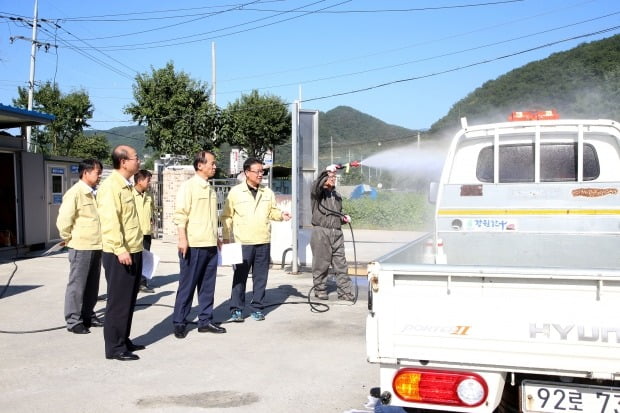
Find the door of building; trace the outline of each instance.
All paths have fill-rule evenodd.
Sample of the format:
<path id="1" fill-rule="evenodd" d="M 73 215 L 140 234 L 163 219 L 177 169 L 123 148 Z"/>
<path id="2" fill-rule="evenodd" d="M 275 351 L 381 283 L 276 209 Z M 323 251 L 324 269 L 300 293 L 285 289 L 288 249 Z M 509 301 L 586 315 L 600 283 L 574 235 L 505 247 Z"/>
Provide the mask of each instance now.
<path id="1" fill-rule="evenodd" d="M 48 233 L 47 242 L 60 240 L 59 232 L 56 226 L 56 222 L 63 195 L 67 190 L 69 182 L 69 165 L 55 164 L 47 163 L 47 189 L 46 187 L 48 204 Z"/>
<path id="2" fill-rule="evenodd" d="M 16 183 L 15 172 L 15 158 L 13 152 L 0 152 L 0 198 L 2 207 L 0 209 L 0 247 L 12 246 L 16 245 L 18 232 L 17 221 Z"/>

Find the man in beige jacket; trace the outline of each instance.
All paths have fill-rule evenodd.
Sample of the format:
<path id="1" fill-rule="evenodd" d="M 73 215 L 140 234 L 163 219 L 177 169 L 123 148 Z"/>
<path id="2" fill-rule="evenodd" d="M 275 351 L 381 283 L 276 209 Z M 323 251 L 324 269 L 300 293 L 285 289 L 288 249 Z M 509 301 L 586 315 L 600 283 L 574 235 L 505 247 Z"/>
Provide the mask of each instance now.
<path id="1" fill-rule="evenodd" d="M 131 331 L 132 319 L 142 271 L 142 263 L 143 237 L 137 213 L 130 179 L 140 168 L 140 161 L 135 149 L 127 145 L 119 145 L 112 150 L 112 159 L 114 170 L 110 176 L 103 181 L 98 190 L 98 210 L 101 222 L 103 251 L 102 260 L 107 282 L 107 302 L 104 329 L 105 355 L 107 359 L 127 361 L 140 359 L 132 352 L 144 349 L 144 345 L 134 344 L 129 338 Z"/>
<path id="2" fill-rule="evenodd" d="M 266 319 L 263 311 L 270 259 L 271 221 L 287 221 L 291 218 L 290 213 L 282 211 L 276 207 L 275 194 L 269 188 L 263 187 L 261 183 L 264 171 L 262 162 L 255 158 L 248 158 L 244 163 L 244 172 L 246 179 L 243 183 L 237 185 L 230 190 L 221 215 L 223 226 L 223 242 L 227 243 L 233 241 L 241 244 L 242 250 L 243 262 L 234 265 L 233 281 L 230 304 L 231 316 L 230 320 L 234 322 L 244 322 L 243 313 L 245 305 L 245 293 L 248 274 L 252 269 L 252 276 L 253 294 L 251 304 L 252 310 L 251 317 L 258 322 Z"/>
<path id="3" fill-rule="evenodd" d="M 134 176 L 133 194 L 143 236 L 143 249 L 150 251 L 152 239 L 152 224 L 154 203 L 153 198 L 149 190 L 152 174 L 151 172 L 145 169 L 140 169 Z M 154 293 L 154 290 L 148 285 L 148 281 L 145 276 L 141 276 L 139 291 L 146 293 Z"/>
<path id="4" fill-rule="evenodd" d="M 178 253 L 180 264 L 179 283 L 173 313 L 174 336 L 180 339 L 186 338 L 187 317 L 190 311 L 194 293 L 198 287 L 198 333 L 226 333 L 226 329 L 213 322 L 213 307 L 216 281 L 218 248 L 220 244 L 217 232 L 218 226 L 216 193 L 208 181 L 216 173 L 216 162 L 214 154 L 208 151 L 200 151 L 195 156 L 193 164 L 195 172 L 194 176 L 182 184 L 177 194 L 173 220 L 178 232 Z"/>
<path id="5" fill-rule="evenodd" d="M 59 211 L 56 223 L 60 236 L 65 244 L 69 248 L 68 255 L 70 266 L 69 278 L 66 289 L 64 310 L 67 330 L 76 334 L 86 334 L 90 332 L 89 327 L 103 327 L 102 321 L 98 319 L 94 311 L 98 295 L 101 268 L 102 246 L 101 230 L 95 193 L 102 171 L 102 163 L 95 159 L 85 159 L 77 166 L 80 180 L 65 193 Z"/>

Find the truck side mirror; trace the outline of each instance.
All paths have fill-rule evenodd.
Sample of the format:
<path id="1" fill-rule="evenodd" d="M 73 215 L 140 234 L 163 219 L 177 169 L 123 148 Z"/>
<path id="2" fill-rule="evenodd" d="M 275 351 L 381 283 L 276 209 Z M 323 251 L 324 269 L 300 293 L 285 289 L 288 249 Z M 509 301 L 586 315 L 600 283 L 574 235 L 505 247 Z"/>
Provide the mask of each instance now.
<path id="1" fill-rule="evenodd" d="M 430 182 L 429 188 L 428 199 L 429 203 L 434 204 L 436 203 L 437 199 L 438 187 L 439 187 L 437 182 Z"/>

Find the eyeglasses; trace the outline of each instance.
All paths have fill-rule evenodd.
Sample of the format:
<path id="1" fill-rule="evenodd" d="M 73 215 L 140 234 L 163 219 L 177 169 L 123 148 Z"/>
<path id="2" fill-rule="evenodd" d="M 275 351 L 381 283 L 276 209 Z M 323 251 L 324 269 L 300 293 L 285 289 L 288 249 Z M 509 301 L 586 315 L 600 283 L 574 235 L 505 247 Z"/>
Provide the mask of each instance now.
<path id="1" fill-rule="evenodd" d="M 262 170 L 257 171 L 249 170 L 249 172 L 252 172 L 258 175 L 263 175 L 264 173 L 264 171 Z"/>
<path id="2" fill-rule="evenodd" d="M 133 157 L 129 157 L 125 160 L 138 160 L 139 162 L 139 157 L 137 156 Z"/>

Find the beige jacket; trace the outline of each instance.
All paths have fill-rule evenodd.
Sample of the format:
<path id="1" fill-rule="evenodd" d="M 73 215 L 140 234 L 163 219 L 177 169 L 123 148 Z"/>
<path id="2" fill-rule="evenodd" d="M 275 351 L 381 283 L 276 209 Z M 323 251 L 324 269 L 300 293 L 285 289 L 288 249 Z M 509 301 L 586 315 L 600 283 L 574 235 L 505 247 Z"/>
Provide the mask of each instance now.
<path id="1" fill-rule="evenodd" d="M 218 238 L 217 233 L 218 222 L 217 217 L 217 206 L 216 193 L 209 183 L 198 175 L 194 176 L 182 184 L 177 194 L 173 219 L 175 225 L 186 230 L 187 239 L 189 247 L 209 247 L 216 246 Z"/>
<path id="2" fill-rule="evenodd" d="M 248 187 L 246 181 L 231 189 L 226 200 L 221 216 L 223 227 L 223 239 L 232 241 L 231 236 L 234 235 L 234 241 L 247 245 L 252 245 L 270 243 L 271 239 L 271 220 L 278 221 L 282 221 L 282 211 L 276 207 L 276 200 L 273 191 L 260 185 L 255 199 Z"/>
<path id="3" fill-rule="evenodd" d="M 68 247 L 78 250 L 102 250 L 102 240 L 100 222 L 97 207 L 97 201 L 93 193 L 93 189 L 81 180 L 75 184 L 64 194 L 61 206 L 60 206 L 56 223 L 60 236 Z"/>
<path id="4" fill-rule="evenodd" d="M 133 193 L 141 228 L 143 235 L 152 235 L 152 225 L 153 211 L 154 205 L 153 198 L 149 191 L 146 191 L 141 194 L 133 187 Z"/>
<path id="5" fill-rule="evenodd" d="M 119 255 L 125 252 L 134 253 L 143 251 L 143 238 L 134 198 L 132 185 L 116 170 L 101 183 L 97 191 L 98 210 L 101 223 L 103 251 Z"/>

